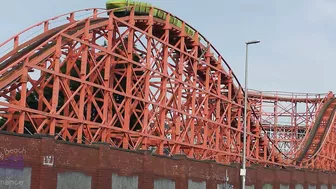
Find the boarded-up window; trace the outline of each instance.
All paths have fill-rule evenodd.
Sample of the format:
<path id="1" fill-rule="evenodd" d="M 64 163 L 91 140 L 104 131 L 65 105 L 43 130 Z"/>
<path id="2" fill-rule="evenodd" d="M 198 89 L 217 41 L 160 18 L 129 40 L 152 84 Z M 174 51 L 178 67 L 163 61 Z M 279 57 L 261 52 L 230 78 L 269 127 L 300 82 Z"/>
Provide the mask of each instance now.
<path id="1" fill-rule="evenodd" d="M 206 182 L 195 182 L 191 180 L 189 180 L 188 183 L 188 189 L 206 189 Z"/>
<path id="2" fill-rule="evenodd" d="M 9 168 L 0 168 L 0 188 L 5 188 L 26 189 L 30 189 L 31 181 L 31 168 L 22 168 L 24 167 L 15 169 Z"/>
<path id="3" fill-rule="evenodd" d="M 233 185 L 232 185 L 228 183 L 224 184 L 219 184 L 217 185 L 217 189 L 233 189 Z"/>
<path id="4" fill-rule="evenodd" d="M 155 180 L 154 183 L 154 189 L 175 189 L 175 182 L 171 180 L 165 179 L 157 179 L 159 180 Z"/>
<path id="5" fill-rule="evenodd" d="M 323 189 L 328 189 L 328 186 L 326 185 L 321 185 L 320 188 Z"/>
<path id="6" fill-rule="evenodd" d="M 58 173 L 57 180 L 57 189 L 91 189 L 91 183 L 92 177 L 90 176 L 86 176 L 85 174 L 76 172 L 67 172 L 65 173 Z"/>
<path id="7" fill-rule="evenodd" d="M 316 185 L 311 185 L 311 183 L 308 187 L 308 189 L 316 189 Z"/>
<path id="8" fill-rule="evenodd" d="M 263 189 L 273 189 L 273 186 L 270 184 L 264 184 L 262 188 Z"/>
<path id="9" fill-rule="evenodd" d="M 280 189 L 289 189 L 290 188 L 289 185 L 284 184 L 280 184 Z"/>
<path id="10" fill-rule="evenodd" d="M 112 189 L 138 189 L 138 176 L 119 176 L 116 174 L 112 174 Z"/>
<path id="11" fill-rule="evenodd" d="M 296 184 L 295 187 L 295 189 L 304 189 L 303 185 L 299 184 Z"/>

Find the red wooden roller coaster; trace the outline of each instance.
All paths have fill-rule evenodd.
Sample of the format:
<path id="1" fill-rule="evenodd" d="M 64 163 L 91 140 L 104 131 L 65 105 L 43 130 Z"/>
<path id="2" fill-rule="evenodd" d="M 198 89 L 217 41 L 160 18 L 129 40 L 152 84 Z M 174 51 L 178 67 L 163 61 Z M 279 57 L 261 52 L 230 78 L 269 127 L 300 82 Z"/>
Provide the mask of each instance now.
<path id="1" fill-rule="evenodd" d="M 114 147 L 135 150 L 150 150 L 154 153 L 165 155 L 184 154 L 191 158 L 202 160 L 214 160 L 223 164 L 238 163 L 242 160 L 244 92 L 229 65 L 207 39 L 181 19 L 169 13 L 154 7 L 138 8 L 133 5 L 127 7 L 108 9 L 87 9 L 74 12 L 43 21 L 17 34 L 0 45 L 0 130 L 22 134 L 48 134 L 60 140 L 90 145 L 95 142 L 104 142 Z M 336 171 L 336 136 L 335 120 L 336 100 L 333 94 L 300 94 L 272 92 L 249 91 L 247 135 L 247 164 L 255 164 L 301 167 Z"/>

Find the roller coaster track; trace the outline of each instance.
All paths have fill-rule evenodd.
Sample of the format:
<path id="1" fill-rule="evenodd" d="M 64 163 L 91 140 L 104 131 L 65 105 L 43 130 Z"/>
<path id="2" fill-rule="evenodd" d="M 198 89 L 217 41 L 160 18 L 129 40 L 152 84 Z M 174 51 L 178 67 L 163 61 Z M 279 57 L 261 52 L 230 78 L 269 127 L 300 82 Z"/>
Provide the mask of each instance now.
<path id="1" fill-rule="evenodd" d="M 153 17 L 153 6 L 147 15 L 137 15 L 132 7 L 127 7 L 129 13 L 123 15 L 113 14 L 117 10 L 88 9 L 65 14 L 39 23 L 16 35 L 0 45 L 0 52 L 10 46 L 10 51 L 0 55 L 0 113 L 2 120 L 0 130 L 24 134 L 49 134 L 57 139 L 89 145 L 95 142 L 104 142 L 114 147 L 132 150 L 148 150 L 161 155 L 184 154 L 191 158 L 203 160 L 214 160 L 221 163 L 240 163 L 242 159 L 243 123 L 243 101 L 244 91 L 229 65 L 207 39 L 176 16 L 182 23 L 181 27 L 171 25 L 169 18 L 174 15 L 162 10 L 167 16 L 163 19 Z M 298 151 L 284 152 L 279 146 L 280 139 L 268 133 L 268 128 L 274 129 L 277 125 L 268 126 L 263 124 L 263 115 L 254 100 L 261 98 L 260 103 L 275 98 L 249 93 L 247 148 L 248 164 L 254 164 L 318 168 L 332 170 L 336 168 L 333 157 L 328 156 L 326 149 L 334 149 L 332 136 L 334 131 L 334 118 L 336 106 L 336 100 L 329 96 L 316 98 L 316 109 L 311 113 L 312 121 L 306 121 L 305 136 L 301 141 L 294 141 Z M 26 32 L 37 29 L 39 31 L 26 41 L 19 41 Z M 185 31 L 186 25 L 196 31 L 194 36 L 189 36 Z M 277 98 L 277 101 L 287 102 L 286 98 Z M 82 13 L 90 13 L 84 17 L 77 17 Z M 56 27 L 50 24 L 57 21 Z"/>
<path id="2" fill-rule="evenodd" d="M 335 98 L 331 98 L 324 104 L 323 105 L 319 113 L 318 113 L 314 124 L 310 130 L 309 134 L 307 138 L 304 143 L 304 145 L 300 151 L 300 152 L 296 160 L 297 162 L 308 161 L 315 157 L 321 148 L 323 144 L 326 140 L 330 131 L 334 124 L 335 115 L 336 107 L 336 100 Z"/>

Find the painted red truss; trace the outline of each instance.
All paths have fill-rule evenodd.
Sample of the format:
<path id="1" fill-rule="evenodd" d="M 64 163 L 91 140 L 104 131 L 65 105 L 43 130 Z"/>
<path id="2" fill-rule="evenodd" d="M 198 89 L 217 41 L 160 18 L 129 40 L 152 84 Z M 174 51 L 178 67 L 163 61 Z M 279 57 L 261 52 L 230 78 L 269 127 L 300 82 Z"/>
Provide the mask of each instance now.
<path id="1" fill-rule="evenodd" d="M 335 109 L 334 95 L 330 92 L 327 94 L 302 94 L 296 93 L 274 92 L 249 91 L 249 100 L 257 113 L 260 122 L 262 126 L 275 145 L 280 149 L 287 164 L 301 167 L 334 170 L 334 155 L 335 150 L 333 133 L 335 129 L 334 119 Z"/>
<path id="2" fill-rule="evenodd" d="M 153 7 L 148 15 L 136 15 L 133 7 L 129 7 L 130 13 L 121 16 L 102 9 L 88 9 L 67 14 L 39 23 L 13 37 L 0 45 L 0 51 L 8 49 L 5 53 L 0 54 L 0 62 L 1 130 L 23 134 L 49 134 L 57 139 L 89 145 L 95 142 L 109 143 L 112 147 L 134 150 L 150 150 L 154 153 L 166 155 L 184 154 L 191 158 L 203 160 L 214 160 L 225 164 L 241 162 L 243 145 L 243 100 L 244 92 L 228 64 L 206 38 L 197 32 L 192 36 L 186 33 L 185 27 L 192 27 L 183 22 L 181 28 L 170 24 L 170 12 L 164 20 L 153 17 Z M 332 115 L 333 101 L 324 109 L 326 102 L 333 99 L 332 95 L 321 96 L 312 101 L 307 97 L 303 113 L 294 112 L 295 101 L 300 102 L 298 97 L 292 97 L 290 108 L 277 105 L 273 113 L 268 114 L 263 108 L 266 99 L 261 95 L 250 95 L 247 130 L 247 147 L 248 164 L 279 165 L 290 165 L 329 169 L 335 169 L 334 158 L 328 155 L 328 150 L 334 150 L 333 132 L 334 124 L 315 123 L 316 117 L 323 114 L 323 119 L 327 121 Z M 291 113 L 291 122 L 283 126 L 278 118 Z M 322 143 L 313 137 L 309 137 L 311 133 L 324 135 Z M 307 148 L 307 152 L 303 155 L 293 151 L 297 148 Z M 33 36 L 25 40 L 23 36 L 35 31 Z M 317 128 L 318 132 L 310 132 L 311 128 Z M 271 100 L 279 102 L 286 101 L 281 99 Z M 86 17 L 79 16 L 86 12 Z M 318 144 L 324 147 L 317 149 Z M 289 146 L 284 149 L 281 145 Z"/>

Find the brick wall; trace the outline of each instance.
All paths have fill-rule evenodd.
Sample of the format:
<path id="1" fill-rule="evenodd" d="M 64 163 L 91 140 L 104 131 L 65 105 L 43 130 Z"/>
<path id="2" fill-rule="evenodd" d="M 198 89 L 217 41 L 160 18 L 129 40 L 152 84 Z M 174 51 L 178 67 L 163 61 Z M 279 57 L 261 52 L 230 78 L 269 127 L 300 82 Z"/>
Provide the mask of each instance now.
<path id="1" fill-rule="evenodd" d="M 188 179 L 197 182 L 201 182 L 206 181 L 207 189 L 217 189 L 217 184 L 222 184 L 227 170 L 230 178 L 230 184 L 234 185 L 234 188 L 240 188 L 240 184 L 239 169 L 238 165 L 225 166 L 209 161 L 198 161 L 189 159 L 184 156 L 165 157 L 161 156 L 153 155 L 148 152 L 135 152 L 111 148 L 105 144 L 96 144 L 89 146 L 66 143 L 61 141 L 57 141 L 49 137 L 37 136 L 28 136 L 0 133 L 0 152 L 12 149 L 24 149 L 23 153 L 24 165 L 32 168 L 31 177 L 31 188 L 35 188 L 46 189 L 44 188 L 56 189 L 57 185 L 57 175 L 61 173 L 72 172 L 79 172 L 92 177 L 92 189 L 111 189 L 112 183 L 112 172 L 122 176 L 138 176 L 139 189 L 154 189 L 154 180 L 159 179 L 169 179 L 174 181 L 176 185 L 176 189 L 186 189 L 188 185 Z M 325 172 L 316 172 L 307 170 L 303 170 L 271 168 L 266 168 L 259 166 L 255 166 L 248 169 L 247 174 L 247 185 L 253 185 L 257 188 L 262 188 L 262 184 L 272 184 L 274 189 L 279 189 L 281 184 L 289 184 L 290 188 L 294 188 L 295 184 L 301 184 L 307 186 L 311 184 L 318 186 L 324 184 L 329 185 L 336 184 L 336 175 Z M 45 157 L 52 157 L 53 163 L 46 161 Z"/>

